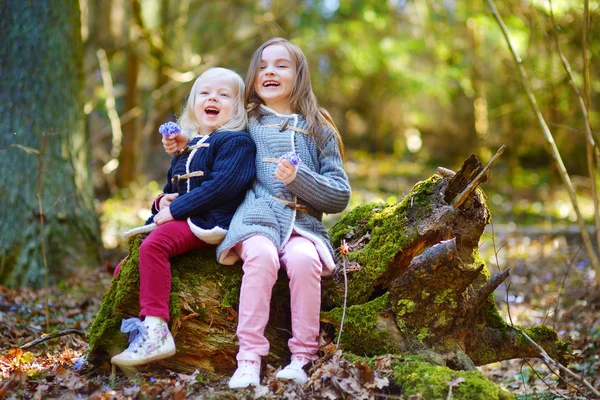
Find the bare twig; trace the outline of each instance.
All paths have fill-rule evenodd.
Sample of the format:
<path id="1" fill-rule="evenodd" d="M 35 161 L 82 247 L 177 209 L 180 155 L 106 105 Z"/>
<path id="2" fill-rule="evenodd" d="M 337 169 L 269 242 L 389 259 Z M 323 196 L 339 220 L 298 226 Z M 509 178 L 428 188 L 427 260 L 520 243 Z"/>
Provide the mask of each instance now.
<path id="1" fill-rule="evenodd" d="M 348 285 L 347 278 L 348 256 L 347 258 L 348 253 L 348 249 L 345 240 L 342 240 L 340 248 L 340 252 L 343 260 L 343 265 L 344 287 L 344 298 L 342 316 L 336 344 L 336 350 L 338 349 L 341 338 L 345 316 L 347 303 L 347 299 Z"/>
<path id="2" fill-rule="evenodd" d="M 67 329 L 62 331 L 61 331 L 41 336 L 41 337 L 23 345 L 19 349 L 25 350 L 35 346 L 39 344 L 56 338 L 68 335 L 75 334 L 85 338 L 86 334 L 84 331 L 73 329 Z"/>
<path id="3" fill-rule="evenodd" d="M 564 289 L 566 280 L 570 273 L 571 269 L 575 262 L 577 257 L 583 246 L 580 246 L 577 251 L 572 258 L 570 263 L 564 275 L 556 298 L 556 302 L 554 311 L 554 315 L 553 328 L 557 327 L 556 326 L 556 320 L 558 316 L 558 310 L 563 290 Z M 545 324 L 545 317 L 542 324 Z"/>
<path id="4" fill-rule="evenodd" d="M 43 178 L 43 154 L 45 138 L 45 132 L 42 132 L 40 148 L 38 155 L 38 172 L 37 191 L 38 207 L 40 222 L 41 248 L 44 268 L 45 286 L 46 291 L 45 296 L 45 314 L 46 332 L 50 332 L 49 292 L 50 294 L 49 285 L 49 275 L 45 247 L 45 234 L 44 230 L 45 216 L 42 200 Z"/>
<path id="5" fill-rule="evenodd" d="M 564 399 L 565 397 L 563 395 L 556 391 L 557 390 L 544 380 L 544 379 L 531 363 L 527 359 L 523 359 L 523 360 L 531 369 L 535 374 L 538 379 L 547 387 L 548 391 L 552 393 L 554 395 Z M 552 374 L 561 378 L 561 377 L 546 364 L 549 370 Z M 583 395 L 584 394 L 579 391 L 578 392 Z M 577 390 L 577 388 L 574 389 Z"/>
<path id="6" fill-rule="evenodd" d="M 38 150 L 28 147 L 18 144 L 11 144 L 10 147 L 13 147 L 18 148 L 25 151 L 29 154 L 35 154 L 39 155 L 39 150 Z"/>
<path id="7" fill-rule="evenodd" d="M 475 189 L 476 189 L 483 179 L 487 177 L 488 172 L 493 164 L 499 156 L 503 153 L 507 146 L 503 145 L 497 150 L 497 152 L 488 163 L 471 182 L 467 187 L 452 200 L 451 205 L 456 208 L 460 207 L 466 200 Z"/>
<path id="8" fill-rule="evenodd" d="M 600 399 L 600 392 L 593 387 L 587 380 L 580 376 L 576 374 L 569 369 L 550 357 L 543 348 L 539 345 L 525 333 L 525 332 L 514 326 L 512 327 L 523 335 L 540 353 L 545 362 L 554 367 L 561 370 L 574 379 L 582 383 L 596 396 Z M 567 381 L 571 386 L 576 387 L 571 384 Z M 564 377 L 562 378 L 566 381 Z"/>
<path id="9" fill-rule="evenodd" d="M 569 63 L 561 49 L 560 42 L 554 28 L 556 27 L 552 5 L 552 0 L 549 0 L 550 10 L 550 16 L 553 29 L 552 34 L 556 42 L 557 50 L 572 88 L 578 100 L 584 118 L 586 135 L 586 147 L 588 172 L 591 182 L 591 188 L 594 207 L 596 234 L 597 243 L 600 245 L 600 210 L 598 198 L 598 192 L 596 186 L 596 176 L 594 168 L 594 149 L 597 149 L 597 145 L 594 140 L 590 123 L 589 108 L 589 99 L 587 105 L 576 84 Z"/>
<path id="10" fill-rule="evenodd" d="M 540 125 L 545 138 L 550 150 L 550 154 L 554 161 L 566 189 L 569 195 L 575 212 L 577 217 L 577 222 L 580 228 L 584 244 L 592 266 L 596 271 L 600 272 L 600 262 L 596 253 L 593 247 L 582 216 L 571 180 L 567 172 L 553 137 L 547 125 L 529 85 L 527 75 L 521 60 L 513 46 L 509 36 L 507 28 L 497 10 L 493 0 L 488 0 L 491 11 L 501 29 L 502 32 L 519 72 L 523 86 L 529 102 Z M 597 282 L 600 282 L 600 273 L 597 273 Z"/>
<path id="11" fill-rule="evenodd" d="M 590 65 L 589 40 L 590 25 L 591 19 L 589 9 L 589 0 L 584 0 L 583 32 L 583 41 L 582 45 L 583 59 L 583 65 L 584 69 L 583 73 L 584 77 L 584 96 L 588 113 L 588 117 L 590 116 L 591 104 L 590 87 L 591 89 L 590 80 Z M 597 165 L 596 166 L 598 171 L 600 171 L 600 150 L 598 146 L 596 146 L 595 151 L 596 161 Z"/>
<path id="12" fill-rule="evenodd" d="M 118 159 L 121 149 L 122 135 L 121 124 L 118 113 L 116 109 L 116 103 L 113 88 L 113 84 L 106 53 L 103 49 L 98 49 L 96 53 L 99 61 L 102 79 L 106 95 L 106 100 L 105 104 L 109 120 L 111 125 L 113 137 L 111 155 L 113 159 Z"/>
<path id="13" fill-rule="evenodd" d="M 452 177 L 457 173 L 447 168 L 439 166 L 438 168 L 437 166 L 437 172 L 440 176 L 445 177 Z"/>

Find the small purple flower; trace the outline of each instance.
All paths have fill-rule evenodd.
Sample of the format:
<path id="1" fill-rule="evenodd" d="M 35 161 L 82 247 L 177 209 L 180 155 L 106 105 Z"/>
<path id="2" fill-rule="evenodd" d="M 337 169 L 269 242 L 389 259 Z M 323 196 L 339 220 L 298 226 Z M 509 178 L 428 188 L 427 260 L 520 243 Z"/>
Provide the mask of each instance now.
<path id="1" fill-rule="evenodd" d="M 300 158 L 297 153 L 291 151 L 287 153 L 286 153 L 282 156 L 283 158 L 289 161 L 292 166 L 297 167 L 301 161 Z"/>
<path id="2" fill-rule="evenodd" d="M 166 137 L 170 137 L 171 135 L 176 134 L 181 132 L 181 130 L 178 125 L 174 122 L 171 122 L 171 121 L 161 125 L 159 128 L 159 133 Z"/>
<path id="3" fill-rule="evenodd" d="M 150 382 L 155 383 L 156 382 L 156 378 L 152 376 L 151 378 L 150 376 Z"/>

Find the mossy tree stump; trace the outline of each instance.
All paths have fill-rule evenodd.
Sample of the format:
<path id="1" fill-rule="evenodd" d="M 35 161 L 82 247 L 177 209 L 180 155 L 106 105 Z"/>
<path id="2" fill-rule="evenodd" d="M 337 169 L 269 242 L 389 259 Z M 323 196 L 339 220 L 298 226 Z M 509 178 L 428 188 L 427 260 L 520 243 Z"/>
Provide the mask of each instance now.
<path id="1" fill-rule="evenodd" d="M 345 243 L 346 257 L 339 256 L 339 272 L 323 280 L 322 327 L 333 327 L 335 340 L 342 325 L 341 343 L 343 350 L 361 356 L 372 356 L 385 354 L 414 355 L 453 369 L 472 370 L 476 366 L 507 359 L 538 356 L 538 352 L 518 331 L 507 324 L 497 312 L 492 293 L 508 276 L 508 270 L 491 277 L 478 253 L 479 241 L 490 216 L 482 191 L 475 186 L 465 194 L 465 189 L 482 169 L 481 164 L 472 156 L 459 172 L 437 175 L 416 184 L 403 200 L 393 205 L 371 204 L 357 207 L 341 219 L 330 231 L 334 248 L 340 249 L 340 243 Z M 191 372 L 198 369 L 219 374 L 229 374 L 235 369 L 237 306 L 242 273 L 240 265 L 228 267 L 216 263 L 214 249 L 203 249 L 172 259 L 171 328 L 177 347 L 177 355 L 159 363 L 175 371 Z M 119 331 L 121 319 L 138 315 L 139 274 L 137 253 L 143 236 L 130 240 L 130 255 L 102 301 L 101 309 L 89 330 L 89 360 L 97 364 L 126 348 L 126 337 Z M 286 276 L 282 272 L 273 293 L 271 315 L 266 334 L 271 344 L 271 353 L 264 361 L 280 365 L 289 358 L 287 342 L 290 336 L 289 295 Z M 562 362 L 568 361 L 569 349 L 549 327 L 535 327 L 526 332 L 553 357 Z M 452 200 L 462 195 L 460 206 Z"/>

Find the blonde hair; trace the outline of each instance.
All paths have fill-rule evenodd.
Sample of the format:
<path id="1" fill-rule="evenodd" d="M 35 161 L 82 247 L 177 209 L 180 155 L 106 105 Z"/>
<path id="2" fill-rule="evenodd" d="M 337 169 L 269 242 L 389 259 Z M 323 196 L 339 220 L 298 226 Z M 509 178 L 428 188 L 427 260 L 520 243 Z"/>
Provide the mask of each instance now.
<path id="1" fill-rule="evenodd" d="M 329 113 L 324 108 L 319 107 L 317 99 L 312 88 L 308 62 L 300 47 L 282 38 L 272 38 L 261 45 L 253 54 L 246 78 L 246 94 L 245 98 L 249 116 L 259 118 L 261 114 L 260 107 L 264 102 L 255 90 L 254 83 L 260 71 L 262 53 L 265 48 L 272 45 L 282 45 L 288 50 L 296 66 L 296 78 L 290 96 L 290 108 L 293 113 L 302 114 L 306 119 L 309 133 L 316 141 L 319 146 L 323 144 L 325 131 L 329 128 L 333 131 L 338 142 L 340 152 L 343 158 L 343 146 L 340 133 Z"/>
<path id="2" fill-rule="evenodd" d="M 244 105 L 245 89 L 244 82 L 240 75 L 233 71 L 225 68 L 218 67 L 214 67 L 206 70 L 197 78 L 193 85 L 181 115 L 178 121 L 183 133 L 187 134 L 191 138 L 198 135 L 200 124 L 196 117 L 194 109 L 194 105 L 199 85 L 199 81 L 203 78 L 209 78 L 226 77 L 231 79 L 235 90 L 235 99 L 233 114 L 232 118 L 227 122 L 218 128 L 217 131 L 223 130 L 236 131 L 245 130 L 247 125 L 247 114 Z"/>

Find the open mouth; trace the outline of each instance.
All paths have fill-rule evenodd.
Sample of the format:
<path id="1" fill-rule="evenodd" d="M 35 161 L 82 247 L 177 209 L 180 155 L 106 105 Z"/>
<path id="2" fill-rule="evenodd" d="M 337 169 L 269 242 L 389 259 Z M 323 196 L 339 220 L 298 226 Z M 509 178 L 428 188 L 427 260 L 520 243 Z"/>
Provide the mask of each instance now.
<path id="1" fill-rule="evenodd" d="M 218 115 L 220 111 L 215 107 L 208 107 L 204 110 L 206 114 L 211 115 Z"/>
<path id="2" fill-rule="evenodd" d="M 275 81 L 266 81 L 263 83 L 263 87 L 277 87 L 281 85 L 277 82 Z"/>

